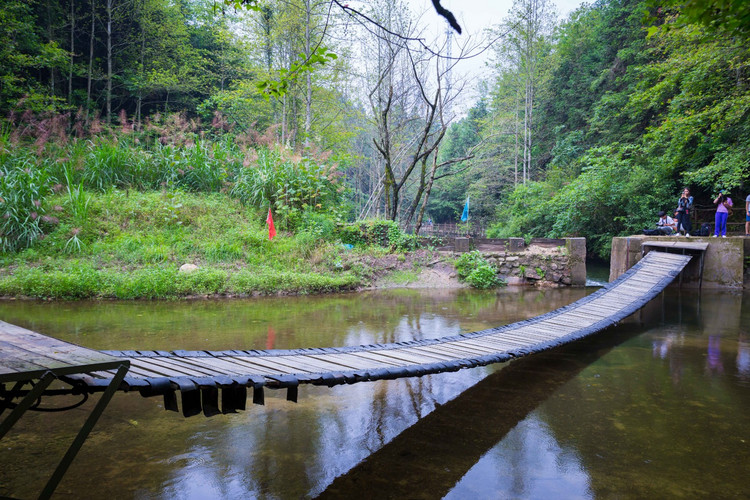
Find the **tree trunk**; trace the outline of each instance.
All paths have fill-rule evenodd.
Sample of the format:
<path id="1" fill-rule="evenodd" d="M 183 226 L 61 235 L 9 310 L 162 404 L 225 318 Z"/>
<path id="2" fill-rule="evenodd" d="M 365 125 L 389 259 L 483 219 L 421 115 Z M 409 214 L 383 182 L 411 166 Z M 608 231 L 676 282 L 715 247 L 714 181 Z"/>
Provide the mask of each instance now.
<path id="1" fill-rule="evenodd" d="M 312 88 L 312 80 L 311 71 L 305 72 L 306 82 L 305 107 L 304 136 L 304 146 L 306 150 L 310 145 L 311 123 Z M 310 23 L 311 23 L 311 0 L 305 0 L 304 4 L 305 6 L 305 57 L 309 59 L 311 55 L 311 38 L 312 36 Z"/>
<path id="2" fill-rule="evenodd" d="M 431 170 L 430 175 L 424 190 L 424 196 L 415 227 L 414 235 L 418 235 L 422 225 L 426 208 L 428 203 L 438 166 L 437 164 L 438 150 L 436 149 L 434 154 L 433 163 Z"/>
<path id="3" fill-rule="evenodd" d="M 89 62 L 87 78 L 87 89 L 86 112 L 86 122 L 88 125 L 91 102 L 92 80 L 95 34 L 95 2 L 91 0 L 91 24 L 89 50 Z"/>
<path id="4" fill-rule="evenodd" d="M 515 140 L 514 161 L 514 189 L 518 184 L 518 165 L 519 143 L 519 99 L 519 90 L 517 86 L 516 87 L 515 110 L 514 135 Z"/>
<path id="5" fill-rule="evenodd" d="M 284 93 L 282 99 L 281 122 L 281 144 L 286 144 L 286 130 L 287 124 L 286 120 L 287 110 L 287 93 Z"/>
<path id="6" fill-rule="evenodd" d="M 51 3 L 47 2 L 47 38 L 50 43 L 54 42 L 53 21 L 54 16 L 51 10 L 50 4 Z M 55 69 L 54 65 L 49 65 L 50 75 L 50 95 L 54 98 L 56 91 L 56 80 Z M 51 101 L 53 109 L 55 101 L 53 98 Z"/>
<path id="7" fill-rule="evenodd" d="M 425 190 L 426 186 L 427 166 L 426 168 L 427 157 L 424 157 L 421 162 L 419 185 L 415 194 L 412 202 L 407 212 L 404 222 L 404 226 L 408 226 L 411 222 L 415 214 Z"/>
<path id="8" fill-rule="evenodd" d="M 112 4 L 114 0 L 107 0 L 106 8 L 107 16 L 107 76 L 106 99 L 106 123 L 111 125 L 111 114 L 112 110 L 111 106 L 112 96 Z"/>
<path id="9" fill-rule="evenodd" d="M 528 79 L 526 79 L 525 86 L 524 116 L 524 132 L 523 136 L 524 140 L 523 145 L 523 184 L 526 185 L 527 175 L 527 165 L 528 143 L 528 135 L 529 131 L 528 126 L 528 98 L 529 94 L 528 83 Z"/>
<path id="10" fill-rule="evenodd" d="M 75 26 L 75 0 L 71 0 L 71 8 L 70 13 L 71 19 L 70 42 L 70 60 L 68 80 L 68 103 L 72 104 L 73 75 L 74 57 L 75 48 L 74 44 Z"/>
<path id="11" fill-rule="evenodd" d="M 140 66 L 141 72 L 144 72 L 145 66 L 145 30 L 144 26 L 145 22 L 145 10 L 143 2 L 140 3 L 141 11 L 141 18 L 140 23 L 141 33 L 140 56 Z M 137 130 L 141 130 L 143 91 L 143 82 L 139 82 L 135 121 Z"/>

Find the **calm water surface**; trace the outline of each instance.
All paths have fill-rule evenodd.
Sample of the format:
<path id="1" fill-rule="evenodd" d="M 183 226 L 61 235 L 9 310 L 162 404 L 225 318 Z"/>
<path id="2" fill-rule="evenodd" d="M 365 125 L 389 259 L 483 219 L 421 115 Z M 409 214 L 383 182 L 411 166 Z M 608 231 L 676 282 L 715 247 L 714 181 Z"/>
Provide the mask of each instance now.
<path id="1" fill-rule="evenodd" d="M 246 412 L 208 418 L 164 412 L 160 398 L 142 398 L 136 393 L 117 394 L 56 492 L 58 498 L 204 499 L 209 498 L 573 498 L 748 498 L 750 494 L 750 294 L 669 291 L 619 326 L 572 345 L 507 364 L 453 373 L 332 388 L 301 387 L 299 404 L 285 402 L 283 393 L 267 392 L 266 406 L 249 406 Z M 0 302 L 0 319 L 96 349 L 212 349 L 287 348 L 387 342 L 452 335 L 529 318 L 575 301 L 592 289 L 482 292 L 459 290 L 400 290 L 320 297 L 152 303 L 127 302 L 69 303 Z M 0 444 L 0 495 L 35 498 L 93 404 L 89 402 L 83 408 L 56 414 L 29 413 Z"/>

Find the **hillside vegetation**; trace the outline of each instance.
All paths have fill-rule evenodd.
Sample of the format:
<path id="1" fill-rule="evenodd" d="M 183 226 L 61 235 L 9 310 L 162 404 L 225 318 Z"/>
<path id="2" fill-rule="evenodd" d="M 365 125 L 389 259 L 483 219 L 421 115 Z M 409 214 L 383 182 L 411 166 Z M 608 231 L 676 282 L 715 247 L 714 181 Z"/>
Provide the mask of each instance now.
<path id="1" fill-rule="evenodd" d="M 271 1 L 248 10 L 220 12 L 213 0 L 62 0 L 23 0 L 0 5 L 0 131 L 0 294 L 54 297 L 145 297 L 294 290 L 307 292 L 357 287 L 369 274 L 345 259 L 364 248 L 408 249 L 415 243 L 399 229 L 459 219 L 468 197 L 471 201 L 470 220 L 491 226 L 488 237 L 587 237 L 589 253 L 607 258 L 612 236 L 632 234 L 654 224 L 658 210 L 673 211 L 680 187 L 691 187 L 697 205 L 709 208 L 718 189 L 728 190 L 738 206 L 750 191 L 750 3 L 713 0 L 601 0 L 584 4 L 561 21 L 551 0 L 515 0 L 506 18 L 494 27 L 486 48 L 495 54 L 471 108 L 458 120 L 469 86 L 460 78 L 461 58 L 473 52 L 468 39 L 454 36 L 452 63 L 442 58 L 445 42 L 423 39 L 424 21 L 399 0 L 377 0 L 368 5 L 369 20 L 349 27 L 353 12 L 340 4 Z M 281 232 L 271 244 L 263 234 L 269 208 Z M 199 263 L 199 273 L 176 274 L 183 263 Z M 380 227 L 373 235 L 354 222 Z M 734 222 L 744 221 L 742 210 L 735 210 Z"/>

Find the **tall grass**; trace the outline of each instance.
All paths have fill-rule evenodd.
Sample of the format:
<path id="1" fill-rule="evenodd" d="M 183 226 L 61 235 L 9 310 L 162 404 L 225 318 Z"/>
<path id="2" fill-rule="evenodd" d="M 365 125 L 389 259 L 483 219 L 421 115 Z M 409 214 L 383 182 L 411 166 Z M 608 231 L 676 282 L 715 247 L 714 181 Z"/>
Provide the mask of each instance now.
<path id="1" fill-rule="evenodd" d="M 29 246 L 44 234 L 44 226 L 53 223 L 55 220 L 45 215 L 47 210 L 45 200 L 52 192 L 48 171 L 36 167 L 33 156 L 28 153 L 11 157 L 4 153 L 0 157 L 0 247 L 4 251 L 16 251 Z"/>
<path id="2" fill-rule="evenodd" d="M 161 225 L 180 224 L 181 204 L 178 193 L 228 193 L 249 209 L 266 210 L 272 208 L 279 229 L 296 229 L 311 221 L 309 214 L 332 214 L 340 220 L 345 212 L 343 183 L 336 167 L 314 159 L 295 157 L 285 150 L 262 146 L 252 149 L 226 135 L 214 140 L 198 139 L 197 135 L 183 141 L 170 141 L 169 121 L 167 119 L 154 138 L 153 131 L 141 133 L 108 130 L 85 139 L 69 138 L 53 140 L 46 136 L 33 142 L 7 124 L 0 132 L 0 252 L 14 252 L 27 247 L 40 239 L 55 226 L 58 214 L 51 214 L 47 198 L 55 191 L 67 186 L 68 198 L 63 202 L 68 218 L 67 250 L 80 250 L 88 234 L 86 228 L 90 215 L 90 193 L 157 190 L 169 193 L 156 211 L 148 211 L 147 221 Z M 209 255 L 212 262 L 243 253 L 231 245 L 216 243 Z M 28 123 L 23 130 L 34 130 Z M 314 236 L 325 237 L 319 230 Z"/>
<path id="3" fill-rule="evenodd" d="M 269 207 L 282 216 L 292 219 L 295 224 L 305 212 L 325 209 L 330 212 L 340 212 L 344 189 L 339 180 L 339 176 L 335 166 L 324 165 L 306 157 L 297 161 L 285 158 L 277 151 L 265 148 L 258 151 L 258 159 L 254 166 L 238 170 L 231 194 L 246 205 L 258 207 Z"/>

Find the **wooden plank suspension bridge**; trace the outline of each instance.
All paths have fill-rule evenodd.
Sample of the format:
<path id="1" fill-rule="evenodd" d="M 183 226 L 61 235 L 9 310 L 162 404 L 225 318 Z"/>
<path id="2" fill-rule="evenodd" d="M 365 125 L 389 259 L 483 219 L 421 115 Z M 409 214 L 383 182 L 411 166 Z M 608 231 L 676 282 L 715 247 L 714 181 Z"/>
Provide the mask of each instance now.
<path id="1" fill-rule="evenodd" d="M 171 351 L 103 351 L 109 356 L 128 361 L 131 367 L 120 385 L 121 390 L 138 390 L 143 396 L 164 395 L 166 409 L 178 411 L 177 392 L 181 393 L 181 409 L 186 417 L 202 412 L 207 416 L 244 409 L 250 387 L 253 392 L 253 403 L 263 404 L 264 388 L 287 389 L 287 399 L 296 402 L 299 384 L 337 385 L 438 373 L 502 362 L 551 348 L 599 331 L 620 321 L 640 308 L 664 289 L 684 268 L 692 256 L 652 251 L 620 278 L 594 293 L 570 305 L 532 319 L 496 328 L 442 338 L 373 345 L 285 350 Z M 111 369 L 68 375 L 60 378 L 91 391 L 102 390 L 109 386 L 116 371 Z"/>
<path id="2" fill-rule="evenodd" d="M 574 303 L 538 317 L 492 329 L 441 338 L 372 345 L 284 350 L 176 351 L 95 351 L 61 341 L 0 321 L 0 415 L 10 408 L 11 413 L 0 422 L 0 440 L 28 409 L 34 409 L 42 395 L 103 393 L 39 498 L 49 498 L 115 392 L 137 390 L 144 396 L 163 395 L 166 409 L 178 411 L 177 391 L 181 394 L 182 413 L 187 417 L 203 412 L 207 416 L 245 410 L 249 389 L 253 390 L 253 403 L 264 404 L 264 388 L 287 389 L 287 400 L 297 401 L 299 384 L 335 385 L 432 374 L 498 363 L 549 349 L 592 334 L 617 323 L 645 305 L 677 277 L 693 256 L 684 254 L 689 248 L 681 248 L 682 254 L 652 251 L 616 280 L 594 293 Z M 55 379 L 68 383 L 73 389 L 47 389 Z M 31 384 L 31 389 L 23 390 L 24 384 Z"/>

